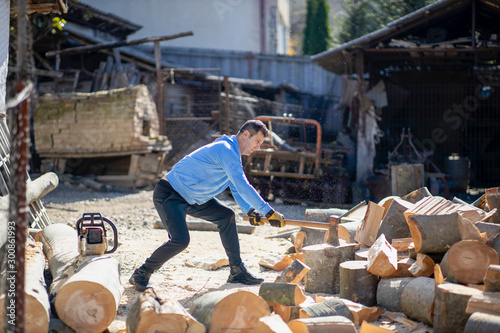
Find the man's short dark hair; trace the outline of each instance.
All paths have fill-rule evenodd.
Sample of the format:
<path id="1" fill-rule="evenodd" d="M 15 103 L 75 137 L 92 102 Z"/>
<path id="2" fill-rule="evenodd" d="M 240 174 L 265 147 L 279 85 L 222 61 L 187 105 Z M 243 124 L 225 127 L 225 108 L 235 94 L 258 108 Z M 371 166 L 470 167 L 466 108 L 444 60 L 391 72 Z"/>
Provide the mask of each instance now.
<path id="1" fill-rule="evenodd" d="M 243 124 L 242 126 L 238 132 L 237 135 L 243 134 L 242 133 L 246 130 L 248 130 L 251 136 L 252 136 L 260 132 L 265 136 L 263 137 L 267 137 L 270 135 L 266 126 L 262 121 L 258 120 L 250 120 Z"/>

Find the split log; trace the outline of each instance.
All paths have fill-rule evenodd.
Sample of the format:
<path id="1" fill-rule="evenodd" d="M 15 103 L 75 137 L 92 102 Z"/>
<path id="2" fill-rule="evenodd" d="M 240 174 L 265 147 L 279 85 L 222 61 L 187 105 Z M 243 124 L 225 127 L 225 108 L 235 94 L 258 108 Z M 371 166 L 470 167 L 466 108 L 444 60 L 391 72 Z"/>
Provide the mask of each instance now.
<path id="1" fill-rule="evenodd" d="M 338 229 L 338 237 L 348 243 L 354 243 L 355 241 L 355 236 L 358 229 L 361 225 L 362 224 L 362 220 L 358 220 L 360 221 L 347 222 L 339 224 Z"/>
<path id="2" fill-rule="evenodd" d="M 473 225 L 478 228 L 481 233 L 485 233 L 486 235 L 486 244 L 490 246 L 492 246 L 491 245 L 493 241 L 500 232 L 500 224 L 491 223 L 485 222 L 477 222 Z"/>
<path id="3" fill-rule="evenodd" d="M 368 253 L 368 271 L 373 274 L 378 276 L 385 277 L 391 276 L 393 274 L 397 271 L 397 253 L 396 249 L 389 244 L 385 238 L 386 237 L 382 234 L 371 247 Z"/>
<path id="4" fill-rule="evenodd" d="M 467 284 L 482 283 L 485 276 L 487 268 L 491 265 L 499 265 L 499 257 L 495 250 L 481 242 L 476 240 L 463 240 L 453 245 L 447 253 L 447 257 L 449 269 L 453 275 L 460 283 Z"/>
<path id="5" fill-rule="evenodd" d="M 296 319 L 289 322 L 288 325 L 292 332 L 297 333 L 331 332 L 342 333 L 357 333 L 356 327 L 352 321 L 342 316 L 334 315 L 329 316 L 312 318 Z"/>
<path id="6" fill-rule="evenodd" d="M 293 242 L 296 254 L 297 253 L 301 253 L 304 246 L 306 235 L 305 231 L 303 231 L 301 230 L 294 234 L 293 238 Z"/>
<path id="7" fill-rule="evenodd" d="M 434 276 L 435 284 L 436 286 L 441 284 L 444 283 L 444 279 L 443 274 L 441 269 L 440 264 L 435 264 L 434 269 Z"/>
<path id="8" fill-rule="evenodd" d="M 260 318 L 271 314 L 268 306 L 264 300 L 257 295 L 251 292 L 243 290 L 234 291 L 218 291 L 207 293 L 195 300 L 189 311 L 195 319 L 202 323 L 206 328 L 208 332 L 217 332 L 245 330 L 252 331 L 257 325 Z"/>
<path id="9" fill-rule="evenodd" d="M 393 238 L 391 241 L 391 245 L 399 252 L 405 252 L 410 251 L 410 249 L 414 248 L 413 238 Z"/>
<path id="10" fill-rule="evenodd" d="M 271 315 L 260 318 L 256 326 L 253 331 L 253 333 L 292 333 L 289 327 L 283 320 L 279 315 Z"/>
<path id="11" fill-rule="evenodd" d="M 377 301 L 378 305 L 392 312 L 402 312 L 401 301 L 401 296 L 404 290 L 408 283 L 415 278 L 405 278 L 381 279 L 378 284 L 377 291 Z"/>
<path id="12" fill-rule="evenodd" d="M 485 190 L 486 201 L 489 209 L 489 211 L 491 211 L 496 208 L 497 209 L 496 213 L 491 216 L 489 220 L 489 222 L 494 223 L 500 223 L 500 194 L 499 187 L 495 187 L 493 188 L 489 188 Z"/>
<path id="13" fill-rule="evenodd" d="M 339 315 L 347 318 L 351 321 L 353 321 L 353 316 L 349 309 L 341 299 L 337 297 L 331 297 L 321 302 L 311 305 L 300 310 L 299 314 L 301 319 L 302 318 L 327 317 L 328 316 Z"/>
<path id="14" fill-rule="evenodd" d="M 468 315 L 476 312 L 480 312 L 487 313 L 495 315 L 500 315 L 500 294 L 496 292 L 482 292 L 484 293 L 479 293 L 472 295 L 468 302 L 467 307 L 465 311 Z"/>
<path id="15" fill-rule="evenodd" d="M 368 255 L 370 248 L 368 247 L 360 247 L 355 253 L 355 260 L 367 261 L 368 259 Z"/>
<path id="16" fill-rule="evenodd" d="M 282 271 L 288 267 L 292 262 L 293 260 L 291 256 L 290 255 L 276 254 L 270 253 L 263 258 L 259 261 L 259 265 L 277 271 Z"/>
<path id="17" fill-rule="evenodd" d="M 372 306 L 376 304 L 377 287 L 379 278 L 367 271 L 368 263 L 367 261 L 351 260 L 352 261 L 347 261 L 340 264 L 340 297 L 368 306 Z"/>
<path id="18" fill-rule="evenodd" d="M 360 328 L 360 329 L 359 333 L 388 333 L 395 332 L 394 330 L 378 326 L 367 322 L 363 322 Z"/>
<path id="19" fill-rule="evenodd" d="M 327 244 L 323 244 L 311 245 L 303 248 L 304 256 L 304 262 L 310 269 L 305 279 L 305 291 L 313 293 L 328 293 L 335 294 L 339 293 L 340 287 L 339 265 L 343 262 L 354 259 L 354 253 L 359 248 L 359 244 L 350 243 L 346 244 L 341 241 L 339 246 L 334 246 Z"/>
<path id="20" fill-rule="evenodd" d="M 414 204 L 426 197 L 432 197 L 432 195 L 427 188 L 428 187 L 422 187 L 409 193 L 402 197 L 402 199 Z"/>
<path id="21" fill-rule="evenodd" d="M 411 236 L 410 230 L 406 221 L 404 214 L 405 211 L 411 208 L 413 204 L 405 200 L 396 198 L 392 200 L 392 202 L 384 216 L 381 223 L 377 235 L 378 238 L 381 234 L 384 234 L 387 240 L 390 242 L 394 239 L 399 238 L 407 238 Z"/>
<path id="22" fill-rule="evenodd" d="M 414 276 L 409 270 L 412 265 L 416 262 L 414 259 L 408 258 L 403 258 L 397 261 L 397 268 L 396 272 L 395 272 L 389 276 L 384 277 L 386 278 L 407 277 L 412 277 Z"/>
<path id="23" fill-rule="evenodd" d="M 484 282 L 484 291 L 487 292 L 496 292 L 500 291 L 500 265 L 490 265 L 487 269 L 485 275 L 483 282 Z"/>
<path id="24" fill-rule="evenodd" d="M 471 220 L 466 217 L 462 213 L 458 213 L 457 225 L 461 236 L 461 240 L 477 240 L 485 243 L 487 242 L 487 238 L 486 234 L 481 234 L 478 228 L 474 224 Z"/>
<path id="25" fill-rule="evenodd" d="M 273 303 L 269 302 L 267 303 L 274 313 L 279 315 L 286 323 L 292 320 L 300 318 L 300 310 L 305 307 L 309 306 L 316 303 L 310 296 L 307 296 L 305 301 L 297 306 L 289 306 L 277 303 Z"/>
<path id="26" fill-rule="evenodd" d="M 264 282 L 260 285 L 259 294 L 260 297 L 267 302 L 276 303 L 291 306 L 296 306 L 300 304 L 306 300 L 306 296 L 304 294 L 302 290 L 297 284 L 273 282 L 269 283 Z"/>
<path id="27" fill-rule="evenodd" d="M 356 233 L 355 240 L 359 243 L 369 247 L 374 243 L 377 238 L 378 231 L 381 223 L 384 212 L 384 207 L 377 204 L 373 202 L 369 202 L 367 210 L 364 218 L 361 225 Z"/>
<path id="28" fill-rule="evenodd" d="M 471 315 L 467 321 L 464 329 L 464 333 L 483 333 L 500 332 L 500 316 L 485 313 L 477 312 Z"/>
<path id="29" fill-rule="evenodd" d="M 454 244 L 461 240 L 461 236 L 457 225 L 458 213 L 453 213 L 448 215 L 413 215 L 407 216 L 407 220 L 414 243 L 416 252 L 425 253 L 444 253 Z"/>
<path id="30" fill-rule="evenodd" d="M 140 294 L 130 308 L 126 320 L 127 332 L 132 333 L 164 331 L 167 327 L 169 332 L 203 333 L 206 332 L 205 326 L 198 322 L 179 302 L 168 297 L 159 296 L 152 288 L 147 288 L 144 292 Z"/>
<path id="31" fill-rule="evenodd" d="M 435 264 L 434 260 L 429 256 L 421 253 L 417 253 L 416 261 L 414 262 L 412 266 L 408 269 L 411 274 L 416 277 L 427 277 L 431 276 L 434 272 L 434 268 Z"/>
<path id="32" fill-rule="evenodd" d="M 452 283 L 447 284 L 441 284 L 435 288 L 435 304 L 433 326 L 433 332 L 463 332 L 468 319 L 470 315 L 466 313 L 466 310 L 469 299 L 474 295 L 482 293 L 479 290 L 461 285 Z"/>
<path id="33" fill-rule="evenodd" d="M 24 283 L 25 299 L 25 328 L 26 332 L 48 332 L 49 328 L 50 310 L 49 297 L 45 287 L 44 276 L 45 262 L 45 258 L 43 254 L 41 243 L 35 243 L 34 241 L 28 240 L 25 247 L 25 279 Z M 15 281 L 12 280 L 13 273 L 2 272 L 1 281 L 7 281 L 8 285 L 0 283 L 0 308 L 5 310 L 5 300 L 6 292 L 5 288 L 10 289 L 15 289 L 12 285 Z M 16 316 L 8 311 L 2 316 L 0 316 L 0 326 L 3 330 L 6 321 L 15 320 Z"/>
<path id="34" fill-rule="evenodd" d="M 435 284 L 434 279 L 425 277 L 419 277 L 411 280 L 405 287 L 401 296 L 401 308 L 407 317 L 423 322 L 429 325 L 433 324 L 434 299 L 435 291 Z"/>
<path id="35" fill-rule="evenodd" d="M 376 306 L 372 307 L 369 307 L 359 303 L 354 302 L 350 300 L 344 299 L 342 297 L 342 300 L 350 310 L 353 317 L 353 321 L 356 326 L 361 325 L 363 321 L 368 321 L 370 322 L 377 321 L 380 317 L 386 310 Z"/>
<path id="36" fill-rule="evenodd" d="M 298 283 L 303 280 L 306 274 L 310 271 L 310 267 L 308 266 L 300 260 L 296 259 L 285 269 L 282 272 L 276 279 L 275 282 Z"/>
<path id="37" fill-rule="evenodd" d="M 60 319 L 68 326 L 79 332 L 89 332 L 104 331 L 114 319 L 124 289 L 121 285 L 120 280 L 119 264 L 116 259 L 106 256 L 79 256 L 77 248 L 77 235 L 74 229 L 64 224 L 53 224 L 43 229 L 40 239 L 44 247 L 44 251 L 49 263 L 49 268 L 54 278 L 49 290 L 51 299 L 55 299 L 55 309 Z"/>

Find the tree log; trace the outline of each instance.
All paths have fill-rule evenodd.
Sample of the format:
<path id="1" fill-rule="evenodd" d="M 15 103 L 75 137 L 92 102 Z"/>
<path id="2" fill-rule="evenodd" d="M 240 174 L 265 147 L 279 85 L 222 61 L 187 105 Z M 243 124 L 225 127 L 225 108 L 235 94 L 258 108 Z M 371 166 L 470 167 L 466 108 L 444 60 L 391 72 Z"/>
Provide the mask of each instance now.
<path id="1" fill-rule="evenodd" d="M 481 291 L 461 285 L 452 283 L 447 284 L 442 284 L 435 287 L 435 304 L 433 326 L 433 332 L 463 332 L 468 319 L 470 315 L 466 313 L 466 310 L 469 299 L 474 295 L 481 294 Z"/>
<path id="2" fill-rule="evenodd" d="M 499 257 L 495 250 L 481 242 L 476 240 L 463 240 L 453 245 L 449 250 L 447 254 L 447 257 L 449 269 L 458 282 L 465 284 L 474 283 L 482 283 L 485 276 L 487 268 L 491 265 L 499 265 Z"/>
<path id="3" fill-rule="evenodd" d="M 371 247 L 368 253 L 368 271 L 373 274 L 378 276 L 385 277 L 389 277 L 397 271 L 397 253 L 396 249 L 389 244 L 386 240 L 384 235 L 382 234 Z"/>
<path id="4" fill-rule="evenodd" d="M 413 240 L 410 236 L 410 238 L 393 238 L 391 241 L 391 245 L 399 252 L 405 252 L 409 251 L 414 248 L 414 245 Z"/>
<path id="5" fill-rule="evenodd" d="M 297 333 L 333 332 L 340 333 L 357 333 L 356 327 L 352 321 L 342 316 L 334 315 L 329 316 L 312 318 L 295 319 L 289 322 L 288 325 L 292 332 Z"/>
<path id="6" fill-rule="evenodd" d="M 381 279 L 378 284 L 377 291 L 377 301 L 378 305 L 392 312 L 402 312 L 401 301 L 401 296 L 404 290 L 408 283 L 415 278 L 406 277 L 408 278 L 405 278 Z"/>
<path id="7" fill-rule="evenodd" d="M 487 242 L 487 238 L 486 234 L 481 234 L 479 230 L 470 219 L 466 218 L 463 214 L 459 212 L 458 215 L 457 225 L 461 236 L 461 240 L 477 240 L 485 243 Z"/>
<path id="8" fill-rule="evenodd" d="M 205 326 L 208 332 L 215 332 L 242 331 L 251 332 L 257 325 L 260 318 L 266 316 L 270 315 L 269 307 L 263 299 L 257 295 L 251 292 L 242 290 L 236 291 L 217 291 L 207 293 L 195 300 L 189 311 L 195 318 Z"/>
<path id="9" fill-rule="evenodd" d="M 319 292 L 335 294 L 339 293 L 340 287 L 340 280 L 339 266 L 343 261 L 353 260 L 355 251 L 359 248 L 359 244 L 350 243 L 346 244 L 341 241 L 341 245 L 337 246 L 333 246 L 328 244 L 320 244 L 308 246 L 303 248 L 304 256 L 304 263 L 311 269 L 306 276 L 305 281 L 305 290 L 312 293 Z"/>
<path id="10" fill-rule="evenodd" d="M 408 194 L 424 185 L 424 164 L 400 164 L 398 165 L 391 165 L 391 173 L 392 195 L 402 196 Z"/>
<path id="11" fill-rule="evenodd" d="M 478 228 L 481 233 L 485 233 L 487 241 L 486 242 L 487 245 L 491 246 L 493 241 L 497 236 L 500 232 L 500 224 L 491 223 L 485 222 L 476 222 L 474 225 Z"/>
<path id="12" fill-rule="evenodd" d="M 361 244 L 369 247 L 374 243 L 377 238 L 377 234 L 381 223 L 384 212 L 384 207 L 377 204 L 373 202 L 369 202 L 367 210 L 361 226 L 359 228 L 356 233 L 355 240 Z"/>
<path id="13" fill-rule="evenodd" d="M 362 224 L 362 220 L 357 221 L 347 222 L 339 224 L 338 229 L 338 237 L 348 243 L 352 243 L 356 242 L 354 238 L 358 229 L 361 225 Z"/>
<path id="14" fill-rule="evenodd" d="M 391 243 L 393 239 L 400 238 L 407 238 L 411 236 L 410 230 L 406 221 L 404 214 L 405 211 L 411 208 L 413 204 L 407 201 L 400 199 L 393 199 L 393 200 L 381 222 L 380 227 L 377 234 L 377 238 L 382 234 L 384 234 L 387 240 Z"/>
<path id="15" fill-rule="evenodd" d="M 299 314 L 301 319 L 302 318 L 325 317 L 329 316 L 338 315 L 345 317 L 352 321 L 353 321 L 353 317 L 351 312 L 349 309 L 341 299 L 337 297 L 332 297 L 323 301 L 301 309 Z"/>
<path id="16" fill-rule="evenodd" d="M 500 332 L 500 316 L 485 313 L 477 312 L 471 315 L 467 321 L 464 329 L 464 333 L 483 333 Z"/>
<path id="17" fill-rule="evenodd" d="M 290 255 L 276 254 L 270 253 L 259 261 L 259 265 L 278 271 L 282 271 L 288 267 L 292 262 L 293 260 L 291 256 Z"/>
<path id="18" fill-rule="evenodd" d="M 305 227 L 301 227 L 300 231 L 304 232 L 305 233 L 305 237 L 303 241 L 302 247 L 305 247 L 311 245 L 322 244 L 324 241 L 325 235 L 328 229 L 324 229 Z"/>
<path id="19" fill-rule="evenodd" d="M 418 189 L 413 191 L 402 197 L 402 199 L 414 204 L 426 197 L 432 197 L 432 195 L 427 188 L 428 187 L 422 187 Z"/>
<path id="20" fill-rule="evenodd" d="M 260 286 L 259 292 L 259 296 L 267 302 L 276 303 L 291 306 L 296 306 L 300 304 L 306 300 L 306 296 L 304 294 L 302 290 L 297 284 L 273 282 L 269 283 L 264 282 Z"/>
<path id="21" fill-rule="evenodd" d="M 486 201 L 489 209 L 489 211 L 491 211 L 496 208 L 497 209 L 496 213 L 492 215 L 489 221 L 489 222 L 494 223 L 500 223 L 500 194 L 499 187 L 495 187 L 493 188 L 489 188 L 485 190 Z"/>
<path id="22" fill-rule="evenodd" d="M 367 261 L 351 260 L 352 261 L 347 261 L 340 264 L 340 297 L 368 306 L 374 306 L 377 302 L 376 298 L 377 288 L 379 278 L 367 271 L 368 264 Z"/>
<path id="23" fill-rule="evenodd" d="M 408 258 L 404 258 L 397 261 L 397 268 L 396 272 L 395 272 L 389 276 L 385 277 L 386 278 L 407 277 L 414 277 L 414 276 L 409 270 L 412 265 L 416 262 L 414 259 Z"/>
<path id="24" fill-rule="evenodd" d="M 435 287 L 435 283 L 434 279 L 425 277 L 419 277 L 411 280 L 405 287 L 401 296 L 401 307 L 404 313 L 410 318 L 421 321 L 431 326 L 433 322 L 433 318 Z"/>
<path id="25" fill-rule="evenodd" d="M 496 292 L 482 292 L 484 293 L 475 294 L 469 299 L 466 310 L 465 309 L 466 313 L 471 314 L 475 312 L 480 312 L 492 314 L 496 315 L 500 315 L 500 294 Z"/>
<path id="26" fill-rule="evenodd" d="M 310 271 L 310 267 L 308 266 L 300 260 L 296 259 L 285 269 L 282 272 L 276 279 L 275 282 L 298 283 L 303 280 L 306 274 Z"/>
<path id="27" fill-rule="evenodd" d="M 434 272 L 434 268 L 435 264 L 434 260 L 429 256 L 421 253 L 417 253 L 416 261 L 412 265 L 409 269 L 409 271 L 413 276 L 418 277 L 427 277 L 431 276 Z"/>
<path id="28" fill-rule="evenodd" d="M 206 332 L 205 326 L 195 320 L 189 312 L 177 301 L 170 298 L 162 297 L 158 296 L 152 288 L 147 288 L 144 292 L 140 294 L 132 305 L 127 315 L 126 323 L 127 327 L 127 332 L 131 333 L 150 332 L 169 332 L 202 333 Z"/>
<path id="29" fill-rule="evenodd" d="M 273 312 L 277 314 L 282 318 L 284 322 L 288 322 L 291 320 L 298 319 L 300 316 L 300 310 L 305 307 L 309 306 L 316 303 L 310 296 L 307 296 L 306 301 L 297 306 L 289 306 L 277 303 L 272 303 L 268 302 L 269 307 L 271 307 Z"/>
<path id="30" fill-rule="evenodd" d="M 257 325 L 253 331 L 253 333 L 292 333 L 289 327 L 279 315 L 271 315 L 269 316 L 261 317 Z"/>
<path id="31" fill-rule="evenodd" d="M 48 332 L 49 327 L 50 311 L 49 297 L 45 287 L 44 277 L 45 259 L 42 249 L 42 244 L 27 240 L 25 250 L 25 279 L 24 283 L 25 299 L 25 328 L 26 332 Z M 5 300 L 6 292 L 4 283 L 0 283 L 0 308 L 5 310 Z M 0 316 L 0 326 L 3 330 L 5 324 L 5 320 L 10 320 L 15 319 L 15 316 L 11 316 L 7 311 L 6 315 Z M 13 274 L 9 273 L 6 278 L 6 272 L 2 272 L 1 278 L 2 282 Z M 12 284 L 13 280 L 7 279 L 7 284 Z"/>
<path id="32" fill-rule="evenodd" d="M 484 291 L 487 292 L 496 292 L 500 291 L 500 265 L 490 265 L 487 269 L 485 275 L 483 282 L 484 282 Z"/>
<path id="33" fill-rule="evenodd" d="M 451 213 L 453 214 L 441 215 L 413 215 L 407 216 L 407 220 L 414 243 L 416 252 L 425 253 L 444 253 L 454 244 L 461 240 L 461 236 L 457 225 L 458 213 Z"/>

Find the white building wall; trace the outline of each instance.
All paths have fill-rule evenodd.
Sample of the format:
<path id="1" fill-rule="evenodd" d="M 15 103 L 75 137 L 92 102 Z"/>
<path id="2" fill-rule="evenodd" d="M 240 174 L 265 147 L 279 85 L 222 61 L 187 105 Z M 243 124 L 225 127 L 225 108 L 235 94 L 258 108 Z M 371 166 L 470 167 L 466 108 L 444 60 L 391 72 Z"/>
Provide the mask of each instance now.
<path id="1" fill-rule="evenodd" d="M 284 18 L 286 28 L 289 32 L 289 0 L 140 0 L 80 0 L 85 3 L 104 12 L 112 13 L 144 27 L 128 38 L 133 39 L 153 36 L 168 35 L 183 32 L 192 31 L 194 36 L 185 37 L 169 41 L 162 42 L 162 45 L 169 46 L 189 47 L 256 52 L 262 52 L 262 46 L 266 48 L 265 52 L 276 53 L 276 48 L 270 48 L 270 29 L 276 29 L 276 18 L 271 17 L 272 10 L 278 8 L 278 16 Z M 261 34 L 261 5 L 264 5 L 264 25 L 265 31 Z M 280 48 L 287 50 L 288 45 Z"/>

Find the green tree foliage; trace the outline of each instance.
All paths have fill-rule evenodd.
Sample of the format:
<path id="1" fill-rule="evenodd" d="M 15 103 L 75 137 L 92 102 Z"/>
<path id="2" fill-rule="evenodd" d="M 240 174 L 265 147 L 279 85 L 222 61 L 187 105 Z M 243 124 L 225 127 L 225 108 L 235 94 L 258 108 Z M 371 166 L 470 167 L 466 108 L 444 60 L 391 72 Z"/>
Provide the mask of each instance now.
<path id="1" fill-rule="evenodd" d="M 325 51 L 330 47 L 331 41 L 331 31 L 329 19 L 329 6 L 326 0 L 307 0 L 306 5 L 306 20 L 303 33 L 303 44 L 302 53 L 310 55 L 316 54 Z"/>
<path id="2" fill-rule="evenodd" d="M 336 24 L 334 34 L 334 43 L 339 45 L 370 33 L 383 27 L 388 23 L 393 21 L 403 16 L 413 12 L 429 4 L 435 2 L 435 0 L 346 0 L 341 4 L 346 13 Z"/>

